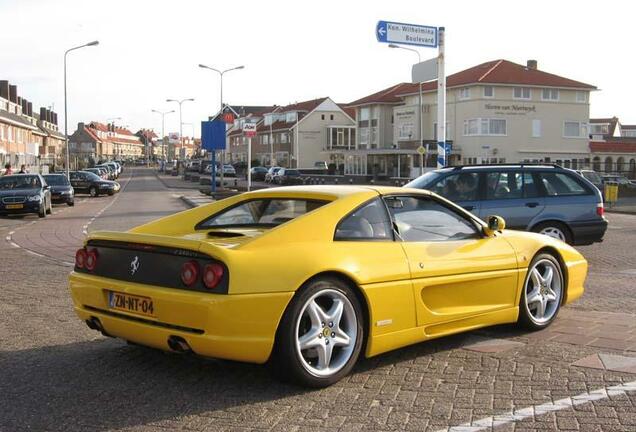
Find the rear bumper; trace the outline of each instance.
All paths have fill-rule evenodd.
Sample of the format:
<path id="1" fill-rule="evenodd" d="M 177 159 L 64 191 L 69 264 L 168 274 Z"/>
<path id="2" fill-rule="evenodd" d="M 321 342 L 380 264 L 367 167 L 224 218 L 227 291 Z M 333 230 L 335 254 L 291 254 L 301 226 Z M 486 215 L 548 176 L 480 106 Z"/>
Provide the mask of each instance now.
<path id="1" fill-rule="evenodd" d="M 570 227 L 573 235 L 573 245 L 586 245 L 602 241 L 608 225 L 608 222 L 605 218 L 593 221 L 577 222 L 570 223 Z"/>
<path id="2" fill-rule="evenodd" d="M 179 336 L 186 341 L 194 353 L 204 356 L 256 363 L 265 363 L 271 354 L 278 324 L 287 305 L 294 292 L 238 295 L 210 294 L 137 284 L 72 272 L 70 276 L 70 288 L 76 313 L 83 320 L 98 318 L 109 335 L 147 346 L 169 351 L 168 337 Z M 152 298 L 154 305 L 155 317 L 147 317 L 111 309 L 108 304 L 108 290 Z"/>

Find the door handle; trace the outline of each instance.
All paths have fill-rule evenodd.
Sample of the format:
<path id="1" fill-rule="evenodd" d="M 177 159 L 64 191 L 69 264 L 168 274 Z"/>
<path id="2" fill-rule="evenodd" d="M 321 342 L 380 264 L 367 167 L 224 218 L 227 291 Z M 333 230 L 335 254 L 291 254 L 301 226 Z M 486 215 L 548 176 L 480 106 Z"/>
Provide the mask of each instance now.
<path id="1" fill-rule="evenodd" d="M 464 209 L 468 211 L 472 211 L 474 208 L 474 206 L 470 205 L 466 205 L 468 206 L 463 206 Z"/>
<path id="2" fill-rule="evenodd" d="M 531 208 L 537 207 L 540 204 L 537 202 L 529 202 L 524 205 Z"/>

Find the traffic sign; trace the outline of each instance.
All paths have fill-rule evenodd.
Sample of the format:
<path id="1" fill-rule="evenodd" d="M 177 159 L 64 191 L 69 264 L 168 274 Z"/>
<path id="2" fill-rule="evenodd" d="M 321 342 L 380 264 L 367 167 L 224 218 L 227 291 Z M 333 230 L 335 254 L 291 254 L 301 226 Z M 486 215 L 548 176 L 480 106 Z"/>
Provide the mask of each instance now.
<path id="1" fill-rule="evenodd" d="M 376 27 L 376 37 L 379 42 L 402 44 L 430 47 L 434 48 L 438 46 L 438 31 L 436 27 L 418 25 L 394 22 L 383 21 L 379 21 Z"/>
<path id="2" fill-rule="evenodd" d="M 255 136 L 256 134 L 256 123 L 245 123 L 243 127 L 243 133 L 245 137 L 251 138 Z"/>
<path id="3" fill-rule="evenodd" d="M 421 145 L 417 148 L 417 152 L 421 155 L 425 155 L 427 152 L 426 148 L 422 145 Z"/>
<path id="4" fill-rule="evenodd" d="M 223 121 L 217 120 L 211 121 L 201 121 L 201 132 L 202 148 L 206 150 L 221 150 L 226 148 L 226 125 Z"/>

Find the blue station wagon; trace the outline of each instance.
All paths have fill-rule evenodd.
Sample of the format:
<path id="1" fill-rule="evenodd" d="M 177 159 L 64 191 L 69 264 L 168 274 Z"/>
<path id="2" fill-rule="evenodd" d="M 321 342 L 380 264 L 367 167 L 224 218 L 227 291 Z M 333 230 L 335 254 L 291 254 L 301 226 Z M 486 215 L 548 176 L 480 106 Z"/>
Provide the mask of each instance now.
<path id="1" fill-rule="evenodd" d="M 607 228 L 601 192 L 589 181 L 574 171 L 554 165 L 507 164 L 509 165 L 483 165 L 450 167 L 429 172 L 408 183 L 405 187 L 427 189 L 455 202 L 482 219 L 494 214 L 502 216 L 510 228 L 537 232 L 555 237 L 573 245 L 583 245 L 601 241 Z"/>

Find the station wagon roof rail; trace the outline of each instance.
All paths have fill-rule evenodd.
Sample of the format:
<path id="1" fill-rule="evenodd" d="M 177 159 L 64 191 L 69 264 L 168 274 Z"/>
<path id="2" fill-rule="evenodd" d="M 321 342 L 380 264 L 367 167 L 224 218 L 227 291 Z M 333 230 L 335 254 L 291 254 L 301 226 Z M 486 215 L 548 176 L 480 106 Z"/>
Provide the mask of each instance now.
<path id="1" fill-rule="evenodd" d="M 501 164 L 476 164 L 453 166 L 452 169 L 455 170 L 460 170 L 466 168 L 480 168 L 501 167 L 530 167 L 553 168 L 563 168 L 561 165 L 548 163 L 505 163 Z"/>

